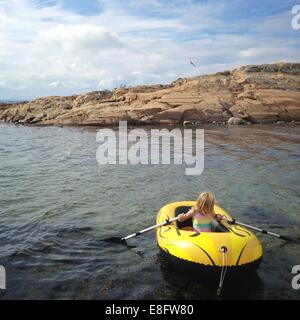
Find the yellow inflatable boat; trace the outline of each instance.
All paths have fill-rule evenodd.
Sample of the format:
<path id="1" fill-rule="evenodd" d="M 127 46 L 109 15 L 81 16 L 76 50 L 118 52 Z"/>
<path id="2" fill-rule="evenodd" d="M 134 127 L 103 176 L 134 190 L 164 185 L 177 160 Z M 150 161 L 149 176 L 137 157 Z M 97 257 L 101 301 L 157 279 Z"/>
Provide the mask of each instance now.
<path id="1" fill-rule="evenodd" d="M 200 267 L 205 270 L 218 270 L 226 264 L 229 270 L 255 270 L 258 266 L 262 258 L 262 246 L 254 234 L 245 228 L 238 225 L 230 225 L 227 221 L 217 222 L 213 232 L 204 232 L 198 233 L 192 227 L 192 219 L 182 222 L 176 221 L 170 224 L 157 228 L 157 243 L 162 252 L 173 261 L 195 266 Z M 171 203 L 161 208 L 157 215 L 157 224 L 162 223 L 167 220 L 174 218 L 181 213 L 185 213 L 196 203 L 193 201 L 178 202 Z M 215 212 L 226 216 L 230 220 L 230 215 L 223 209 L 216 205 Z"/>

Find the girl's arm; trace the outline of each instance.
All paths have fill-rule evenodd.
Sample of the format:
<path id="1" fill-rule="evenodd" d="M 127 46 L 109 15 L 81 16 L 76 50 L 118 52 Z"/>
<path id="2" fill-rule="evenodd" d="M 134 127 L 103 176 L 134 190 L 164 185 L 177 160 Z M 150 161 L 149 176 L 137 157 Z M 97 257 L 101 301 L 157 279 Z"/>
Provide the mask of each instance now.
<path id="1" fill-rule="evenodd" d="M 192 207 L 188 212 L 184 214 L 184 213 L 179 215 L 178 217 L 179 217 L 178 221 L 182 222 L 187 220 L 193 217 L 194 213 L 194 209 Z"/>
<path id="2" fill-rule="evenodd" d="M 227 219 L 226 216 L 218 214 L 215 214 L 212 216 L 215 220 L 220 221 L 224 219 L 225 221 Z"/>

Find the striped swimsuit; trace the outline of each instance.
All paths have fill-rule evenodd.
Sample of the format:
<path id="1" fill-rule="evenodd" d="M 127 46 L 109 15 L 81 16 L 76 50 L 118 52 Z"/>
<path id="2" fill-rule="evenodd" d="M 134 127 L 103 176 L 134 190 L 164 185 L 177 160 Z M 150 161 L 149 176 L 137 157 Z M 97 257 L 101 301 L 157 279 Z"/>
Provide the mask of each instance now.
<path id="1" fill-rule="evenodd" d="M 195 213 L 193 217 L 193 228 L 198 232 L 211 232 L 212 230 L 212 218 L 202 213 Z"/>

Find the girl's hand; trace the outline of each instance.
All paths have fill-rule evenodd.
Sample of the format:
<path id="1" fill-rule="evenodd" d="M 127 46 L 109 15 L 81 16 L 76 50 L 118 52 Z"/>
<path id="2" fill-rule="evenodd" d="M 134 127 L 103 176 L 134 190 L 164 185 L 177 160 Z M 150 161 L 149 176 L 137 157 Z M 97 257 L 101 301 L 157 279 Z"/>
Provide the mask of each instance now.
<path id="1" fill-rule="evenodd" d="M 185 214 L 183 213 L 178 215 L 178 220 L 179 222 L 183 222 L 185 219 Z"/>
<path id="2" fill-rule="evenodd" d="M 219 220 L 227 220 L 227 217 L 225 215 L 217 214 L 216 215 L 216 219 Z"/>

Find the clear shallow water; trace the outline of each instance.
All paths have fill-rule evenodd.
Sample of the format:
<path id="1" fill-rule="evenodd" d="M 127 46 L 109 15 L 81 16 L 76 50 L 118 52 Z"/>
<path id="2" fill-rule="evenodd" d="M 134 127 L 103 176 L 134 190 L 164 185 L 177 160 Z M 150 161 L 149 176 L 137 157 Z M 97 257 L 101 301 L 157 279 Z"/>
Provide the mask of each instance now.
<path id="1" fill-rule="evenodd" d="M 100 241 L 104 237 L 125 235 L 154 224 L 157 211 L 165 204 L 170 202 L 196 198 L 200 191 L 207 189 L 215 193 L 220 204 L 234 216 L 247 223 L 260 226 L 275 232 L 300 237 L 299 197 L 300 193 L 299 159 L 300 127 L 286 126 L 219 127 L 209 126 L 205 128 L 205 169 L 201 176 L 186 176 L 184 166 L 133 166 L 129 165 L 99 166 L 96 161 L 96 128 L 24 127 L 0 123 L 0 263 L 7 268 L 7 290 L 0 295 L 0 299 L 92 299 L 216 299 L 215 288 L 195 282 L 179 272 L 170 268 L 159 254 L 154 232 L 129 241 L 135 248 L 129 248 Z M 237 283 L 226 282 L 222 298 L 271 299 L 299 299 L 300 292 L 291 288 L 292 266 L 300 263 L 300 246 L 258 234 L 264 249 L 264 258 L 256 276 Z"/>

